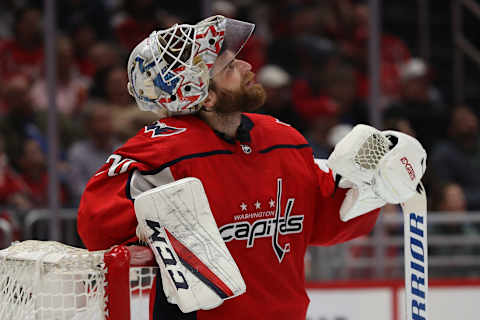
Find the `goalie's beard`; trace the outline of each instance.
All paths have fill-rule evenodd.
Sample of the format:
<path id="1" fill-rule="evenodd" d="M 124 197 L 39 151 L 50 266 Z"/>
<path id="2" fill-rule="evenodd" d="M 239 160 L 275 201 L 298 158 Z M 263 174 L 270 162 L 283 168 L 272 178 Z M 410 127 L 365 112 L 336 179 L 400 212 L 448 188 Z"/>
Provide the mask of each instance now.
<path id="1" fill-rule="evenodd" d="M 235 90 L 221 89 L 215 86 L 213 89 L 217 95 L 217 101 L 213 108 L 214 111 L 218 113 L 225 114 L 237 112 L 251 112 L 256 110 L 264 104 L 266 99 L 266 94 L 262 85 L 257 83 L 249 84 L 249 82 L 254 81 L 254 73 L 249 71 L 242 81 L 241 85 L 239 90 Z"/>

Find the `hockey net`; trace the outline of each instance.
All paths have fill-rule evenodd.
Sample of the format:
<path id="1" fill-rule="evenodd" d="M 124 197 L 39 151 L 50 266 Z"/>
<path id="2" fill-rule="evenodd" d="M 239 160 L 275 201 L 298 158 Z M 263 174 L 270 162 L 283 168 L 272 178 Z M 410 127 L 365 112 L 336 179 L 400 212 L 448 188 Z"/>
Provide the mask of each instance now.
<path id="1" fill-rule="evenodd" d="M 153 255 L 148 248 L 139 246 L 129 247 L 117 246 L 105 251 L 90 251 L 65 245 L 57 242 L 29 240 L 15 243 L 6 249 L 0 251 L 0 320 L 77 320 L 84 319 L 101 320 L 105 319 L 124 320 L 148 319 L 148 299 L 156 270 L 153 263 Z M 134 300 L 141 301 L 140 305 L 132 303 Z M 135 307 L 145 309 L 132 312 Z M 131 317 L 131 314 L 144 315 Z"/>

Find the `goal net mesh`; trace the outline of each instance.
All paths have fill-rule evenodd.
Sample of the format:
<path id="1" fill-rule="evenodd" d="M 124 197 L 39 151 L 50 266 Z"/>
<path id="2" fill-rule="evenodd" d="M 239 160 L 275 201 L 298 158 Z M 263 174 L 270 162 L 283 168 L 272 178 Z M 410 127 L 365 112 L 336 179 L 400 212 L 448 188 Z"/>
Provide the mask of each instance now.
<path id="1" fill-rule="evenodd" d="M 0 251 L 0 320 L 81 320 L 128 319 L 138 320 L 148 319 L 149 296 L 157 269 L 154 265 L 145 262 L 145 252 L 150 250 L 144 247 L 128 247 L 129 257 L 126 264 L 122 257 L 110 254 L 118 249 L 103 251 L 91 251 L 73 247 L 58 242 L 29 240 L 14 243 L 9 247 Z M 125 273 L 125 281 L 120 281 L 118 270 Z M 126 300 L 117 301 L 119 291 Z"/>
<path id="2" fill-rule="evenodd" d="M 103 262 L 103 252 L 90 252 L 86 250 L 72 247 L 56 242 L 49 241 L 45 242 L 30 240 L 15 244 L 8 248 L 0 251 L 0 313 L 3 320 L 18 319 L 102 319 L 105 308 L 104 298 L 105 276 L 105 270 Z"/>

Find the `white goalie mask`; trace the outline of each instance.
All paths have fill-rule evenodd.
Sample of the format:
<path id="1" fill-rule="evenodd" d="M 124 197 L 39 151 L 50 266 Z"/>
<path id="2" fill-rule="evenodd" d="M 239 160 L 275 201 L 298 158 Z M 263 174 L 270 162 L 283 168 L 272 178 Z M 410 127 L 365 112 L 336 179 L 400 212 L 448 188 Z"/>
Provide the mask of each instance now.
<path id="1" fill-rule="evenodd" d="M 127 67 L 129 81 L 128 86 L 128 91 L 135 99 L 138 106 L 141 110 L 165 113 L 169 115 L 184 114 L 195 112 L 201 108 L 201 103 L 208 95 L 209 81 L 234 59 L 251 35 L 254 28 L 254 24 L 218 16 L 213 16 L 194 25 L 182 24 L 173 26 L 165 30 L 153 32 L 133 49 L 130 55 Z"/>

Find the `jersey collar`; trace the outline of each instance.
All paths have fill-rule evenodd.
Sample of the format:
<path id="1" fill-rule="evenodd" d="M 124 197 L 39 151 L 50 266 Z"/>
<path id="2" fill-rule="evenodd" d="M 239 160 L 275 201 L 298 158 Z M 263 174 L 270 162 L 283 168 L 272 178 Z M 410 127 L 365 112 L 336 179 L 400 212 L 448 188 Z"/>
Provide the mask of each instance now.
<path id="1" fill-rule="evenodd" d="M 254 126 L 254 124 L 252 120 L 248 117 L 242 113 L 241 118 L 241 122 L 236 132 L 236 136 L 234 138 L 230 137 L 219 131 L 215 130 L 214 131 L 216 134 L 218 136 L 223 140 L 231 144 L 235 144 L 237 140 L 242 143 L 247 143 L 251 142 L 251 137 L 250 132 Z"/>

